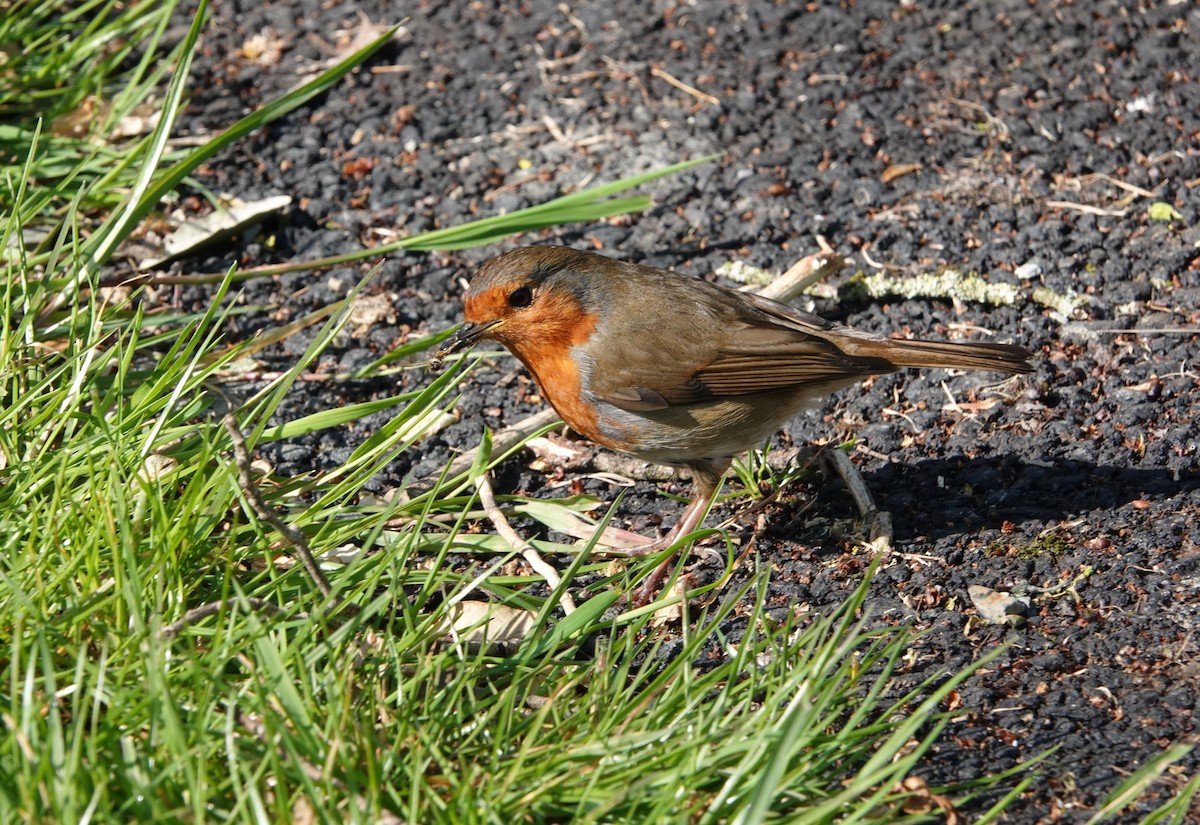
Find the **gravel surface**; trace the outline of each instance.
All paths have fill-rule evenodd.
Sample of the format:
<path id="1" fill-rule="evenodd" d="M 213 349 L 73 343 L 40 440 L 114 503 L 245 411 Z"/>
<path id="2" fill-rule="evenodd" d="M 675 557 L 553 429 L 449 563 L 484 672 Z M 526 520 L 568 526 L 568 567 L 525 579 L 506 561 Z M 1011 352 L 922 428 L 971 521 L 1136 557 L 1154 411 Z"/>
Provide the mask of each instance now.
<path id="1" fill-rule="evenodd" d="M 906 2 L 499 3 L 455 1 L 417 4 L 399 37 L 332 93 L 248 139 L 203 171 L 204 185 L 248 199 L 288 193 L 295 207 L 279 225 L 182 264 L 190 272 L 323 256 L 540 202 L 558 194 L 717 151 L 721 159 L 651 186 L 657 206 L 646 214 L 517 240 L 562 243 L 705 276 L 731 260 L 780 272 L 825 240 L 853 263 L 816 312 L 885 333 L 1016 341 L 1037 352 L 1035 375 L 1002 381 L 991 375 L 906 372 L 845 391 L 780 434 L 781 445 L 861 440 L 854 457 L 878 503 L 895 517 L 894 551 L 875 581 L 871 607 L 882 621 L 909 621 L 927 630 L 899 678 L 910 685 L 938 668 L 961 666 L 1007 641 L 1009 650 L 958 692 L 961 711 L 922 773 L 932 783 L 978 777 L 1058 746 L 1011 821 L 1084 822 L 1120 778 L 1172 743 L 1194 741 L 1199 676 L 1195 634 L 1200 607 L 1197 361 L 1200 311 L 1200 3 Z M 193 104 L 183 127 L 198 134 L 219 127 L 287 89 L 374 26 L 398 22 L 393 4 L 302 1 L 288 4 L 213 2 L 215 20 L 194 68 Z M 773 571 L 773 606 L 836 604 L 853 588 L 865 562 L 855 510 L 840 481 L 818 473 L 735 530 Z M 328 366 L 357 367 L 411 337 L 443 329 L 458 321 L 463 275 L 498 247 L 447 254 L 392 256 L 369 289 L 387 310 L 337 343 Z M 476 371 L 460 406 L 463 420 L 378 477 L 380 490 L 441 465 L 452 450 L 541 407 L 536 391 L 513 360 Z M 240 336 L 330 303 L 361 277 L 364 267 L 251 283 L 244 300 L 276 307 L 235 321 Z M 283 473 L 336 467 L 382 418 L 265 452 Z M 943 297 L 899 297 L 900 284 L 948 269 L 1015 286 L 1016 301 L 998 306 Z M 1030 624 L 1017 628 L 981 623 L 967 590 L 973 585 L 1032 597 Z M 396 392 L 395 384 L 306 385 L 287 416 Z M 647 480 L 625 501 L 625 525 L 645 532 L 680 509 Z M 514 460 L 496 486 L 538 494 L 547 479 Z M 855 268 L 893 283 L 892 293 L 873 298 L 846 286 Z M 1194 754 L 1159 786 L 1159 803 L 1198 767 Z M 308 343 L 300 336 L 269 356 L 284 368 Z M 735 515 L 745 498 L 720 506 L 716 519 Z M 421 386 L 429 376 L 413 369 L 403 388 Z M 591 480 L 586 487 L 608 499 L 615 491 Z M 195 288 L 183 300 L 203 303 L 209 293 Z"/>

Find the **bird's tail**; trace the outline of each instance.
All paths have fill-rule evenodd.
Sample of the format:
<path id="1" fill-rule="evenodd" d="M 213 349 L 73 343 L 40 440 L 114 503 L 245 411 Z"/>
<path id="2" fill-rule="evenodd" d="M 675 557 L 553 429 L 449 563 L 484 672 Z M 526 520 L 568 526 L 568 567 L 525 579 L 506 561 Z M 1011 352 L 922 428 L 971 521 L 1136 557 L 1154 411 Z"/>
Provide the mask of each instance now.
<path id="1" fill-rule="evenodd" d="M 842 343 L 843 349 L 849 353 L 889 362 L 896 368 L 915 367 L 953 369 L 972 369 L 1011 373 L 1030 373 L 1032 353 L 1021 346 L 1008 344 L 890 339 L 861 339 Z"/>
<path id="2" fill-rule="evenodd" d="M 1029 362 L 1032 356 L 1031 352 L 1017 345 L 989 343 L 951 342 L 890 339 L 886 358 L 899 367 L 914 367 L 956 369 L 974 369 L 1010 373 L 1029 373 L 1033 370 Z"/>

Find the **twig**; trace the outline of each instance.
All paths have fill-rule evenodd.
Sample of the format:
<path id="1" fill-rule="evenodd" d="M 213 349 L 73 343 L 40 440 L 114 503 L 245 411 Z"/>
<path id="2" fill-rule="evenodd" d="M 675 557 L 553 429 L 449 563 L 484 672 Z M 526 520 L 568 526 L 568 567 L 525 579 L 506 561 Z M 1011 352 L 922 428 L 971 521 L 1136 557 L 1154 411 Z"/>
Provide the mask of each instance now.
<path id="1" fill-rule="evenodd" d="M 486 474 L 481 474 L 475 482 L 482 507 L 499 535 L 514 548 L 518 550 L 534 570 L 543 577 L 553 590 L 561 586 L 562 580 L 555 568 L 544 560 L 538 552 L 527 542 L 521 538 L 511 526 L 495 500 L 490 481 Z M 577 609 L 572 596 L 563 589 L 560 602 L 565 613 L 569 615 Z"/>
<path id="2" fill-rule="evenodd" d="M 543 114 L 543 122 L 546 126 L 548 131 L 554 139 L 567 146 L 571 146 L 571 141 L 558 124 L 549 114 Z"/>
<path id="3" fill-rule="evenodd" d="M 227 412 L 221 419 L 230 435 L 237 469 L 240 488 L 258 516 L 275 528 L 297 552 L 324 598 L 331 599 L 335 607 L 341 606 L 341 599 L 333 595 L 333 588 L 321 570 L 303 534 L 282 520 L 264 501 L 253 480 L 249 452 L 243 435 L 233 412 Z M 164 628 L 162 632 L 165 638 L 172 639 L 196 622 L 217 614 L 222 610 L 244 604 L 254 610 L 275 616 L 288 615 L 286 611 L 272 602 L 256 597 L 232 597 L 205 603 L 186 612 L 182 618 Z M 295 618 L 309 618 L 308 613 L 296 613 Z"/>
<path id="4" fill-rule="evenodd" d="M 853 499 L 863 518 L 868 524 L 869 529 L 868 538 L 873 542 L 880 538 L 884 539 L 889 547 L 893 537 L 891 513 L 879 509 L 874 500 L 859 470 L 841 449 L 832 449 L 825 453 L 826 459 L 846 484 Z"/>
<path id="5" fill-rule="evenodd" d="M 1128 209 L 1124 209 L 1112 210 L 1088 205 L 1065 201 L 1046 201 L 1044 205 L 1048 208 L 1057 208 L 1071 210 L 1093 215 L 1111 217 L 1123 217 L 1128 213 Z"/>
<path id="6" fill-rule="evenodd" d="M 777 301 L 785 303 L 812 285 L 828 278 L 845 267 L 846 262 L 843 256 L 830 252 L 820 252 L 805 257 L 796 262 L 781 276 L 757 291 L 761 296 Z"/>
<path id="7" fill-rule="evenodd" d="M 877 262 L 870 257 L 865 246 L 859 249 L 859 251 L 865 262 L 873 268 L 882 270 L 888 267 L 887 265 Z"/>
<path id="8" fill-rule="evenodd" d="M 275 528 L 296 551 L 307 571 L 325 598 L 332 598 L 335 607 L 340 604 L 340 598 L 333 596 L 333 588 L 317 562 L 302 532 L 288 524 L 266 504 L 256 486 L 251 473 L 250 459 L 246 443 L 235 416 L 231 411 L 223 416 L 223 422 L 231 437 L 240 486 L 245 496 L 258 516 Z"/>
<path id="9" fill-rule="evenodd" d="M 1095 180 L 1103 181 L 1132 194 L 1145 198 L 1153 198 L 1158 197 L 1157 192 L 1145 189 L 1102 173 L 1094 173 L 1089 175 L 1085 175 L 1082 180 L 1088 182 Z M 1161 188 L 1166 182 L 1160 182 L 1155 189 Z"/>
<path id="10" fill-rule="evenodd" d="M 568 469 L 572 469 L 589 464 L 601 473 L 615 474 L 634 481 L 663 482 L 678 478 L 678 471 L 670 466 L 650 463 L 626 454 L 612 452 L 602 449 L 595 452 L 589 461 L 582 461 L 575 463 L 564 462 L 563 466 Z M 801 447 L 771 450 L 764 455 L 765 464 L 776 473 L 787 470 L 802 451 Z"/>
<path id="11" fill-rule="evenodd" d="M 855 451 L 886 463 L 899 463 L 899 459 L 894 457 L 870 448 L 864 443 L 855 444 Z"/>
<path id="12" fill-rule="evenodd" d="M 638 75 L 637 70 L 608 56 L 602 56 L 602 60 L 609 68 L 609 76 L 615 80 L 632 82 L 640 92 L 643 102 L 647 104 L 652 103 L 652 98 L 646 86 Z"/>
<path id="13" fill-rule="evenodd" d="M 720 99 L 702 91 L 676 78 L 661 68 L 653 65 L 650 69 L 651 75 L 659 78 L 678 89 L 709 105 L 720 105 Z"/>
<path id="14" fill-rule="evenodd" d="M 507 452 L 533 433 L 559 420 L 559 416 L 551 407 L 513 424 L 495 433 L 492 439 L 492 454 L 500 454 Z M 479 448 L 474 448 L 461 454 L 452 461 L 444 473 L 440 471 L 435 475 L 428 476 L 413 483 L 406 492 L 414 497 L 430 490 L 438 477 L 443 477 L 448 479 L 470 470 L 474 463 Z"/>
<path id="15" fill-rule="evenodd" d="M 666 465 L 650 463 L 627 454 L 611 452 L 601 449 L 594 452 L 588 463 L 601 473 L 609 473 L 636 481 L 665 482 L 678 477 L 678 471 Z"/>
<path id="16" fill-rule="evenodd" d="M 1010 130 L 1006 123 L 1000 118 L 995 115 L 987 108 L 979 104 L 967 100 L 956 98 L 951 98 L 950 102 L 981 114 L 990 127 L 994 127 L 998 135 L 1005 139 L 1010 134 Z"/>
<path id="17" fill-rule="evenodd" d="M 245 604 L 254 611 L 261 612 L 275 616 L 286 616 L 288 612 L 272 602 L 256 597 L 231 597 L 224 599 L 205 603 L 186 612 L 182 618 L 164 628 L 161 634 L 168 639 L 174 639 L 185 629 L 195 623 L 218 613 L 223 609 L 232 608 Z M 292 618 L 307 618 L 307 614 L 297 613 Z"/>

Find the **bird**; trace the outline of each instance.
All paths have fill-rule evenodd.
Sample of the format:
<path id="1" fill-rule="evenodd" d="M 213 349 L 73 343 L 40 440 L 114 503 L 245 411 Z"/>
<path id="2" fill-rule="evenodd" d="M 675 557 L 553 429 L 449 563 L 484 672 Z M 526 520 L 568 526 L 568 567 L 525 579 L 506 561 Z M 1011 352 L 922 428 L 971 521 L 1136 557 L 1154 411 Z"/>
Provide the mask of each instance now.
<path id="1" fill-rule="evenodd" d="M 528 369 L 546 400 L 571 429 L 595 443 L 653 463 L 689 470 L 694 486 L 693 497 L 668 533 L 635 549 L 650 554 L 666 549 L 698 529 L 736 455 L 763 444 L 783 423 L 827 395 L 865 378 L 911 367 L 983 370 L 1012 374 L 1030 373 L 1032 353 L 1019 345 L 987 342 L 952 342 L 887 338 L 839 324 L 772 300 L 671 271 L 561 246 L 537 245 L 504 252 L 481 264 L 463 299 L 463 323 L 435 353 L 435 361 L 486 340 L 501 343 Z M 656 583 L 672 560 L 670 556 L 649 579 Z"/>

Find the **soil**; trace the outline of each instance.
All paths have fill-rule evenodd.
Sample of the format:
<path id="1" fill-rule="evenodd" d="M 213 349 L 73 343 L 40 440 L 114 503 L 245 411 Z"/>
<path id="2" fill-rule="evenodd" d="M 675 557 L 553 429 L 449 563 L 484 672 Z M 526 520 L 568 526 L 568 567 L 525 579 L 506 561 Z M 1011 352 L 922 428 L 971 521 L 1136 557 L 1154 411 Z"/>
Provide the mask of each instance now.
<path id="1" fill-rule="evenodd" d="M 1200 4 L 1193 2 L 764 2 L 452 2 L 415 2 L 398 37 L 332 92 L 240 143 L 202 171 L 204 186 L 245 199 L 291 194 L 295 206 L 278 224 L 175 266 L 186 273 L 315 258 L 534 204 L 569 191 L 715 152 L 719 159 L 649 186 L 656 206 L 633 217 L 549 231 L 485 249 L 390 256 L 368 289 L 389 307 L 374 324 L 338 341 L 324 367 L 351 368 L 458 320 L 464 279 L 479 262 L 511 245 L 558 242 L 708 278 L 729 260 L 780 272 L 825 241 L 852 260 L 850 268 L 894 280 L 950 269 L 1016 287 L 1016 302 L 999 306 L 934 297 L 869 297 L 846 287 L 813 303 L 819 314 L 884 334 L 1016 341 L 1037 352 L 1035 374 L 1003 381 L 991 375 L 903 372 L 843 392 L 785 428 L 779 446 L 859 440 L 851 454 L 879 506 L 894 516 L 894 546 L 873 584 L 871 608 L 882 621 L 909 621 L 926 631 L 899 677 L 904 685 L 1012 645 L 957 693 L 958 716 L 921 772 L 931 785 L 989 774 L 1056 747 L 1010 821 L 1083 822 L 1120 779 L 1171 744 L 1195 741 L 1199 687 L 1200 533 L 1200 371 Z M 214 2 L 182 131 L 206 134 L 280 94 L 373 27 L 400 22 L 394 3 L 302 0 L 292 4 Z M 731 532 L 771 568 L 771 606 L 821 608 L 844 600 L 866 565 L 861 521 L 840 479 L 818 470 Z M 384 470 L 372 484 L 380 492 L 439 468 L 453 451 L 542 407 L 535 388 L 512 359 L 495 359 L 465 384 L 460 421 Z M 233 320 L 232 335 L 247 335 L 339 299 L 369 266 L 251 281 L 242 300 L 272 308 Z M 334 468 L 386 417 L 261 451 L 283 474 Z M 288 417 L 397 392 L 394 382 L 307 383 L 281 414 Z M 687 484 L 641 481 L 622 506 L 622 525 L 645 532 L 672 522 L 681 507 L 661 493 Z M 1031 618 L 1021 628 L 982 623 L 967 593 L 971 584 L 1032 597 Z M 496 488 L 538 495 L 550 481 L 523 457 L 507 465 Z M 1122 821 L 1137 821 L 1198 769 L 1195 751 Z M 308 342 L 300 335 L 265 356 L 269 365 L 286 368 Z M 420 368 L 403 373 L 401 390 L 422 386 L 430 377 Z M 748 506 L 744 496 L 719 506 L 710 524 Z M 210 291 L 186 288 L 184 303 L 206 303 Z M 609 501 L 616 491 L 591 479 L 584 486 Z"/>

